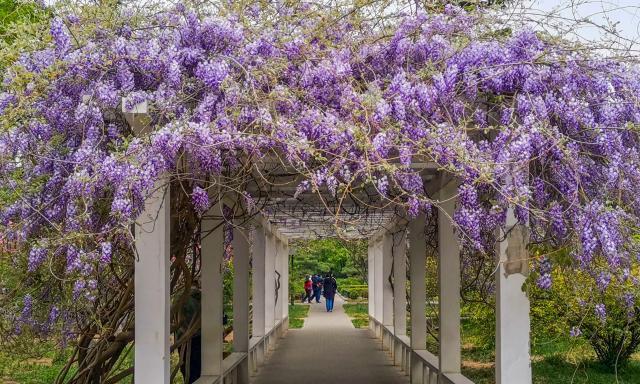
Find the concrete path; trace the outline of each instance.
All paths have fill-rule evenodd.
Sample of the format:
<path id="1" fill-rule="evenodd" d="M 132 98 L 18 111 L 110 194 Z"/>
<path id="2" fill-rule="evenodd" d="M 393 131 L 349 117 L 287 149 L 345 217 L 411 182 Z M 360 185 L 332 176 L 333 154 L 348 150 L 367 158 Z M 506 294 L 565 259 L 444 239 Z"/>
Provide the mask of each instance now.
<path id="1" fill-rule="evenodd" d="M 343 301 L 337 297 L 332 314 L 326 312 L 324 301 L 320 304 L 311 304 L 310 312 L 303 328 L 289 330 L 285 338 L 279 341 L 276 349 L 272 351 L 254 379 L 254 384 L 302 384 L 306 383 L 385 384 L 407 384 L 410 380 L 397 367 L 393 366 L 390 358 L 387 353 L 381 350 L 381 344 L 368 329 L 355 329 L 342 308 Z"/>

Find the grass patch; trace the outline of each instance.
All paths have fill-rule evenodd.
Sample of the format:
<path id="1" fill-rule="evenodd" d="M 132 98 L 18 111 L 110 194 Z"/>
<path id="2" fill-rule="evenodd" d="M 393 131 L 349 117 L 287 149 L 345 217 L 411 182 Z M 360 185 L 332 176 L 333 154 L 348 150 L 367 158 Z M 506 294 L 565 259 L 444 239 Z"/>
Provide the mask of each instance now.
<path id="1" fill-rule="evenodd" d="M 619 367 L 617 375 L 613 372 L 609 371 L 596 361 L 594 352 L 585 340 L 579 339 L 573 339 L 567 336 L 550 336 L 533 339 L 531 347 L 533 383 L 538 384 L 556 384 L 560 383 L 583 384 L 640 384 L 640 354 L 636 353 L 625 367 Z M 482 334 L 482 326 L 471 320 L 465 320 L 462 324 L 463 337 L 462 344 L 463 374 L 477 384 L 486 384 L 495 383 L 494 368 L 495 354 L 493 345 L 488 343 L 486 336 Z"/>
<path id="2" fill-rule="evenodd" d="M 289 329 L 296 329 L 303 328 L 304 324 L 304 320 L 308 315 L 309 309 L 310 309 L 309 305 L 295 304 L 289 306 Z"/>
<path id="3" fill-rule="evenodd" d="M 289 321 L 289 328 L 292 329 L 298 329 L 303 328 L 304 324 L 304 319 L 296 318 L 290 318 Z"/>
<path id="4" fill-rule="evenodd" d="M 60 351 L 54 343 L 44 342 L 27 356 L 25 353 L 13 354 L 5 351 L 0 353 L 0 384 L 49 384 L 54 382 L 57 377 L 59 372 L 63 369 L 71 355 L 72 351 L 70 347 Z M 131 348 L 120 356 L 120 369 L 112 372 L 112 376 L 133 365 L 134 350 Z M 179 363 L 179 356 L 177 352 L 171 353 L 171 370 L 175 369 Z M 174 384 L 185 384 L 181 374 L 179 372 L 174 379 Z M 77 367 L 75 364 L 70 367 L 70 372 L 67 378 L 77 371 Z M 131 376 L 129 376 L 119 382 L 126 383 L 131 382 Z"/>
<path id="5" fill-rule="evenodd" d="M 0 383 L 10 382 L 25 384 L 48 384 L 53 382 L 66 363 L 71 354 L 70 349 L 62 351 L 52 342 L 43 341 L 40 343 L 35 343 L 24 350 L 16 351 L 13 353 L 7 350 L 0 352 Z M 75 366 L 72 366 L 71 372 L 75 370 Z"/>
<path id="6" fill-rule="evenodd" d="M 365 301 L 365 303 L 352 303 L 354 304 L 347 303 L 343 304 L 343 308 L 346 314 L 350 317 L 353 324 L 355 328 L 367 328 L 369 325 L 368 309 L 368 305 Z"/>
<path id="7" fill-rule="evenodd" d="M 63 356 L 58 356 L 54 353 L 46 353 L 40 357 L 28 359 L 4 353 L 0 353 L 0 382 L 14 382 L 28 384 L 46 384 L 54 382 L 59 371 L 64 367 L 66 360 Z"/>

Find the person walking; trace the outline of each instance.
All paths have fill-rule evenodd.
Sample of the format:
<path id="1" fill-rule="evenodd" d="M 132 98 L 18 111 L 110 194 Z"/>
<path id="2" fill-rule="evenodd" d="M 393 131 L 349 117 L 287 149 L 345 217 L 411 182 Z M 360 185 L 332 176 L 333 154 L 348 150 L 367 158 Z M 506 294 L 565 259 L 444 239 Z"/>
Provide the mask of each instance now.
<path id="1" fill-rule="evenodd" d="M 313 285 L 313 297 L 315 298 L 316 302 L 316 303 L 320 303 L 320 295 L 321 297 L 323 279 L 322 278 L 319 274 L 315 274 L 312 279 Z"/>
<path id="2" fill-rule="evenodd" d="M 337 282 L 333 275 L 331 271 L 325 278 L 323 282 L 323 294 L 325 298 L 326 302 L 326 306 L 327 312 L 332 312 L 333 308 L 335 295 L 337 291 Z"/>
<path id="3" fill-rule="evenodd" d="M 313 291 L 313 284 L 311 275 L 307 275 L 304 284 L 305 295 L 303 299 L 302 300 L 303 303 L 308 300 L 309 303 L 311 303 L 314 296 Z"/>

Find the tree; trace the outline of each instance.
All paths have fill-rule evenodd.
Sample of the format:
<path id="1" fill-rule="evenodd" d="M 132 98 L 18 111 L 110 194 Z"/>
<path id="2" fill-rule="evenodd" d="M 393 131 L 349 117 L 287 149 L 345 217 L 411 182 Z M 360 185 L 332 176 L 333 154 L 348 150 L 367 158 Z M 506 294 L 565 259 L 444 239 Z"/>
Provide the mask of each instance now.
<path id="1" fill-rule="evenodd" d="M 348 252 L 349 256 L 345 273 L 347 273 L 358 276 L 359 279 L 364 282 L 368 282 L 368 243 L 364 240 L 341 240 L 341 244 Z"/>

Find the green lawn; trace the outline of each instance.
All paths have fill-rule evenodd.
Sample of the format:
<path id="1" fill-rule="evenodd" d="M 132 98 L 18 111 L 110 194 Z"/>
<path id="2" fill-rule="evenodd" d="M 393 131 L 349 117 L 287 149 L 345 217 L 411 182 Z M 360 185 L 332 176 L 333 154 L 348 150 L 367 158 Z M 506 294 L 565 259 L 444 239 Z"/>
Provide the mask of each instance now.
<path id="1" fill-rule="evenodd" d="M 533 383 L 538 384 L 559 384 L 563 383 L 582 384 L 640 384 L 640 354 L 636 353 L 628 365 L 620 368 L 617 375 L 607 370 L 595 360 L 595 355 L 586 341 L 582 339 L 573 339 L 567 336 L 557 337 L 540 337 L 532 342 L 532 355 Z M 464 321 L 463 326 L 463 373 L 477 384 L 487 384 L 494 383 L 494 369 L 493 362 L 495 357 L 493 345 L 486 345 L 482 336 L 477 331 L 480 327 L 470 321 Z"/>
<path id="2" fill-rule="evenodd" d="M 299 304 L 289 305 L 289 328 L 294 329 L 298 329 L 304 327 L 304 320 L 308 315 L 309 309 L 309 305 Z"/>
<path id="3" fill-rule="evenodd" d="M 37 347 L 38 351 L 33 351 L 33 356 L 28 358 L 22 355 L 15 355 L 4 352 L 0 352 L 0 384 L 48 384 L 53 383 L 59 373 L 66 364 L 67 360 L 71 353 L 71 349 L 67 349 L 61 352 L 58 348 L 50 343 L 45 342 L 41 346 Z M 130 367 L 133 363 L 133 349 L 130 349 L 126 355 L 122 355 L 123 363 L 121 367 Z M 171 356 L 171 367 L 172 371 L 177 368 L 179 361 L 178 353 L 174 352 Z M 181 373 L 177 373 L 173 384 L 183 384 L 183 379 Z M 120 382 L 128 383 L 132 380 L 130 376 Z M 77 369 L 73 365 L 69 371 L 73 372 Z"/>
<path id="4" fill-rule="evenodd" d="M 64 356 L 56 356 L 56 353 L 51 352 L 42 354 L 34 358 L 25 358 L 21 356 L 14 356 L 0 351 L 0 383 L 41 384 L 48 384 L 54 381 L 58 373 L 64 366 L 66 362 Z"/>
<path id="5" fill-rule="evenodd" d="M 368 305 L 365 301 L 364 303 L 348 303 L 342 304 L 346 314 L 350 317 L 353 324 L 356 328 L 365 328 L 369 326 L 368 309 Z"/>

